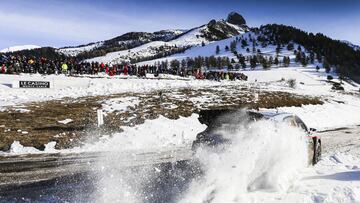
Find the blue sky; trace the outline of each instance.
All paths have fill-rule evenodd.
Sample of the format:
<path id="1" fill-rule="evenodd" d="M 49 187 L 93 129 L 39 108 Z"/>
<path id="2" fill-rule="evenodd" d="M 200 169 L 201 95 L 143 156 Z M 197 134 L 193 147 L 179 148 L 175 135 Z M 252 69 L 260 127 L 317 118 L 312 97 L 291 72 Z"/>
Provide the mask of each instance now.
<path id="1" fill-rule="evenodd" d="M 249 26 L 256 26 L 269 23 L 280 23 L 295 26 L 310 32 L 321 32 L 335 39 L 347 40 L 360 45 L 360 0 L 295 0 L 279 0 L 275 1 L 257 0 L 250 1 L 234 0 L 208 0 L 204 1 L 198 0 L 136 0 L 128 1 L 72 0 L 0 0 L 0 49 L 15 45 L 32 44 L 43 46 L 53 46 L 58 47 L 83 44 L 111 38 L 130 31 L 155 31 L 163 29 L 176 28 L 187 29 L 207 23 L 209 20 L 225 18 L 229 12 L 236 11 L 243 15 L 247 21 Z"/>

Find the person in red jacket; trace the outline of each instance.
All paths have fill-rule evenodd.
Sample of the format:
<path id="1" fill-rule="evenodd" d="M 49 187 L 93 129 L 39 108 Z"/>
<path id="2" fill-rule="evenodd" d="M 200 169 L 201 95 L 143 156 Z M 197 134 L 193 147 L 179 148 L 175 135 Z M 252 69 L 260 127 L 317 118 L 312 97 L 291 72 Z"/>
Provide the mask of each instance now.
<path id="1" fill-rule="evenodd" d="M 6 67 L 4 63 L 1 68 L 1 73 L 5 73 L 6 71 Z"/>
<path id="2" fill-rule="evenodd" d="M 204 79 L 204 75 L 202 74 L 201 70 L 197 69 L 195 74 L 195 78 L 198 79 Z"/>
<path id="3" fill-rule="evenodd" d="M 128 68 L 127 64 L 125 64 L 124 69 L 124 74 L 125 76 L 128 75 Z"/>
<path id="4" fill-rule="evenodd" d="M 105 72 L 108 76 L 109 74 L 109 69 L 108 65 L 106 65 Z"/>
<path id="5" fill-rule="evenodd" d="M 100 66 L 100 72 L 103 72 L 105 68 L 105 64 L 103 63 L 101 63 Z"/>

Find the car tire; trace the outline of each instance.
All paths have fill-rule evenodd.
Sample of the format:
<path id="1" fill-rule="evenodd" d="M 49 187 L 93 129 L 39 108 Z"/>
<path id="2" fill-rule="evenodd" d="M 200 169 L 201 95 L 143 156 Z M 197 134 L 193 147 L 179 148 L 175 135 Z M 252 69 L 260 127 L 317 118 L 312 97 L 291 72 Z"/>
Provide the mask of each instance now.
<path id="1" fill-rule="evenodd" d="M 322 148 L 321 147 L 321 140 L 319 139 L 314 139 L 314 150 L 313 155 L 314 153 L 313 158 L 313 165 L 317 164 L 321 159 Z"/>

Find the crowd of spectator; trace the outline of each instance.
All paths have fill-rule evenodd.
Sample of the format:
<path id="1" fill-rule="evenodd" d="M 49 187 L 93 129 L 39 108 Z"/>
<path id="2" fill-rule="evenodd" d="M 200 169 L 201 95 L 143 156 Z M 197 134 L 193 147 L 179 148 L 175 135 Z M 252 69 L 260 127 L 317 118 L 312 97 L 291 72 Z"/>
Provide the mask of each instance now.
<path id="1" fill-rule="evenodd" d="M 137 65 L 119 64 L 109 65 L 104 63 L 94 62 L 79 62 L 72 60 L 50 60 L 43 57 L 39 58 L 20 56 L 12 56 L 8 57 L 4 56 L 0 56 L 0 74 L 15 74 L 26 73 L 35 74 L 35 73 L 44 75 L 49 74 L 83 75 L 95 75 L 101 73 L 111 76 L 118 75 L 126 75 L 142 77 L 146 77 L 146 73 L 152 74 L 156 77 L 160 74 L 167 74 L 176 75 L 184 77 L 193 76 L 197 79 L 222 80 L 246 80 L 247 78 L 243 73 L 211 71 L 202 71 L 198 69 L 183 69 L 185 68 L 173 69 L 168 67 L 144 65 L 141 66 Z"/>

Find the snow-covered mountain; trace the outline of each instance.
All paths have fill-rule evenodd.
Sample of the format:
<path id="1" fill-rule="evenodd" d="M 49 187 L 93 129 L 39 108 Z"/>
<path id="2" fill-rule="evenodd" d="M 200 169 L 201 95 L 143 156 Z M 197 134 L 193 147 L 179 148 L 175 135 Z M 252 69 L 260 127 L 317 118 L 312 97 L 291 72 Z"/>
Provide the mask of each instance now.
<path id="1" fill-rule="evenodd" d="M 277 46 L 272 44 L 268 44 L 264 45 L 257 41 L 256 39 L 263 35 L 259 33 L 255 33 L 251 31 L 218 41 L 209 42 L 203 46 L 196 46 L 188 49 L 181 53 L 176 54 L 169 56 L 147 61 L 139 62 L 138 65 L 155 65 L 159 62 L 176 60 L 180 61 L 187 58 L 194 58 L 199 56 L 204 57 L 228 57 L 230 60 L 233 59 L 238 62 L 238 55 L 240 54 L 245 57 L 260 55 L 267 57 L 273 57 L 273 59 L 278 58 L 278 60 L 282 61 L 284 56 L 294 59 L 295 55 L 293 50 L 288 50 L 285 45 L 280 48 L 282 49 L 276 52 Z M 236 40 L 236 46 L 234 51 L 228 50 L 227 51 L 226 47 L 230 47 L 230 44 Z M 241 43 L 242 40 L 246 41 L 247 45 L 243 47 Z M 251 45 L 252 40 L 256 42 L 255 46 Z M 216 47 L 219 47 L 219 51 L 220 52 L 216 53 Z M 309 52 L 302 47 L 303 51 L 306 53 Z M 300 45 L 295 44 L 294 47 L 298 47 Z M 255 52 L 252 50 L 255 48 Z"/>
<path id="2" fill-rule="evenodd" d="M 14 46 L 6 48 L 1 50 L 0 53 L 17 52 L 15 51 L 30 50 L 40 48 L 42 47 L 35 45 L 22 45 L 20 46 Z"/>
<path id="3" fill-rule="evenodd" d="M 102 62 L 111 64 L 129 62 L 134 63 L 151 60 L 164 57 L 183 52 L 189 48 L 207 45 L 213 42 L 233 37 L 244 33 L 250 30 L 245 20 L 239 13 L 233 12 L 228 15 L 226 19 L 216 20 L 212 20 L 208 23 L 188 30 L 178 29 L 173 29 L 163 30 L 151 33 L 147 32 L 130 32 L 114 38 L 107 40 L 91 43 L 84 45 L 56 48 L 47 47 L 48 50 L 40 50 L 41 53 L 26 53 L 30 55 L 44 55 L 44 53 L 50 53 L 52 54 L 44 57 L 51 58 L 75 57 L 79 60 Z M 18 51 L 26 49 L 20 48 L 16 49 L 12 48 L 11 51 Z M 35 47 L 26 47 L 27 49 L 32 48 L 40 48 L 37 46 Z"/>
<path id="4" fill-rule="evenodd" d="M 217 41 L 233 37 L 249 31 L 249 29 L 242 17 L 236 13 L 231 13 L 226 20 L 211 20 L 209 23 L 182 33 L 170 40 L 162 40 L 152 41 L 136 47 L 124 50 L 107 53 L 106 55 L 88 59 L 85 61 L 92 62 L 101 62 L 113 64 L 116 63 L 145 61 L 150 59 L 159 58 L 182 52 L 190 48 L 208 44 Z"/>
<path id="5" fill-rule="evenodd" d="M 186 30 L 174 29 L 170 29 L 168 30 L 163 30 L 151 33 L 145 32 L 130 32 L 114 38 L 107 40 L 74 47 L 66 47 L 58 49 L 57 48 L 57 52 L 70 56 L 74 57 L 83 54 L 82 58 L 90 58 L 100 56 L 110 52 L 120 51 L 130 49 L 141 45 L 147 43 L 154 41 L 167 41 L 171 40 L 180 35 L 187 31 Z"/>

